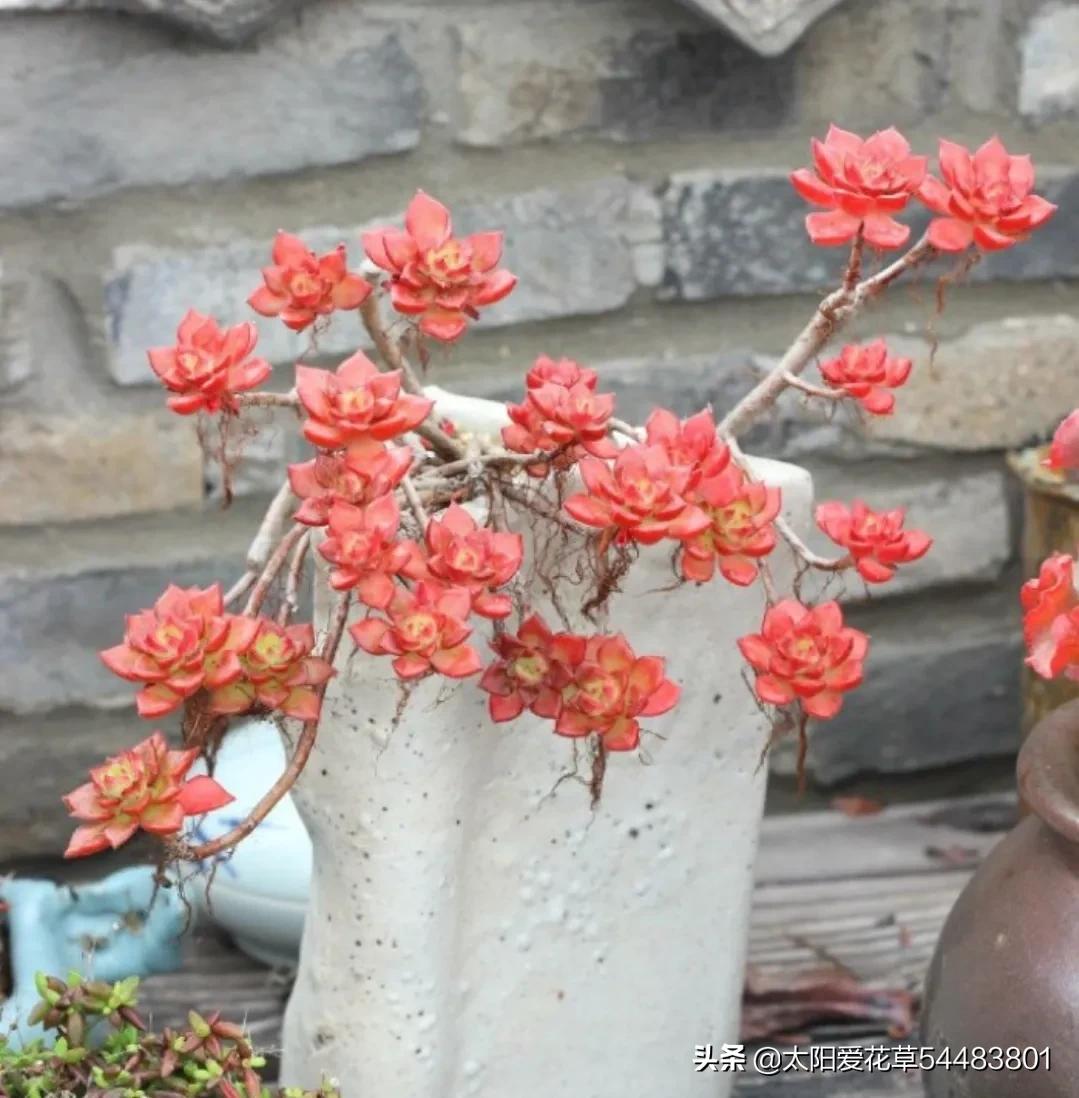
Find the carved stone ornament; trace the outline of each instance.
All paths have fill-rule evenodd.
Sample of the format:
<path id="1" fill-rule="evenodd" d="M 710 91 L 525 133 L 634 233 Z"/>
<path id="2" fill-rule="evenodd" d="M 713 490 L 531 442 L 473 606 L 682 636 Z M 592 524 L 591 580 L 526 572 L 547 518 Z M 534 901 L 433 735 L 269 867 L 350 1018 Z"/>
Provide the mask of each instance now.
<path id="1" fill-rule="evenodd" d="M 775 56 L 781 54 L 797 41 L 808 27 L 821 16 L 839 4 L 843 0 L 682 0 L 686 4 L 717 22 L 732 34 L 762 56 Z"/>

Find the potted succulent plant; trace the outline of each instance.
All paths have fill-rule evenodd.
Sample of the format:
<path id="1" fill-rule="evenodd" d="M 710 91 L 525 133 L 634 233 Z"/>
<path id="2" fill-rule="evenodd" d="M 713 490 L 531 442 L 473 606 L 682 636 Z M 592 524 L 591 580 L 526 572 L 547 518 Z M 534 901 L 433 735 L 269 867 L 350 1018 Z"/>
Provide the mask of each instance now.
<path id="1" fill-rule="evenodd" d="M 363 248 L 383 277 L 380 290 L 347 266 L 345 248 L 317 257 L 296 237 L 280 234 L 251 306 L 299 331 L 320 330 L 336 312 L 358 309 L 379 363 L 358 351 L 332 372 L 298 365 L 292 391 L 256 392 L 269 367 L 254 355 L 254 327 L 188 313 L 173 345 L 149 351 L 175 412 L 217 416 L 224 435 L 245 406 L 294 408 L 315 456 L 291 469 L 252 543 L 247 570 L 231 588 L 168 589 L 154 607 L 129 616 L 124 641 L 102 653 L 108 667 L 139 685 L 138 710 L 149 719 L 179 713 L 181 751 L 139 748 L 101 767 L 67 800 L 80 825 L 67 853 L 77 856 L 122 843 L 139 827 L 162 836 L 165 861 L 215 858 L 244 840 L 291 789 L 314 840 L 314 878 L 296 987 L 286 1020 L 284 1074 L 307 1086 L 326 1070 L 352 1095 L 391 1091 L 415 1098 L 508 1094 L 726 1093 L 726 1080 L 689 1071 L 692 1044 L 735 1038 L 752 870 L 770 740 L 833 716 L 862 678 L 869 639 L 846 624 L 837 601 L 814 602 L 802 580 L 811 569 L 881 583 L 929 549 L 929 536 L 861 502 L 821 504 L 815 518 L 840 551 L 826 558 L 807 548 L 812 486 L 804 470 L 744 455 L 738 438 L 788 390 L 869 415 L 889 414 L 912 366 L 879 342 L 836 348 L 811 381 L 805 375 L 852 318 L 904 276 L 951 252 L 963 270 L 986 248 L 1012 247 L 1054 210 L 1033 192 L 1030 162 L 991 140 L 975 153 L 942 141 L 939 180 L 894 129 L 863 139 L 834 127 L 791 182 L 815 206 L 805 225 L 815 244 L 849 247 L 836 284 L 777 363 L 733 408 L 680 419 L 659 408 L 640 426 L 621 421 L 593 371 L 569 359 L 540 358 L 527 373 L 520 403 L 503 406 L 425 390 L 417 371 L 429 342 L 452 343 L 517 281 L 500 267 L 501 233 L 454 237 L 448 210 L 422 192 L 409 203 L 403 226 L 366 234 Z M 205 842 L 192 838 L 184 820 L 224 804 L 229 795 L 210 774 L 188 777 L 196 755 L 212 756 L 236 714 L 271 714 L 281 721 L 291 752 L 280 776 L 239 823 Z M 894 216 L 918 197 L 939 214 L 917 242 Z M 315 624 L 293 622 L 306 569 L 315 572 Z M 866 249 L 897 253 L 865 273 Z M 399 317 L 387 326 L 383 296 Z"/>
<path id="2" fill-rule="evenodd" d="M 242 1026 L 223 1020 L 217 1012 L 204 1017 L 192 1010 L 185 1026 L 151 1032 L 137 1010 L 138 979 L 133 977 L 115 983 L 85 979 L 74 972 L 66 980 L 40 974 L 36 980 L 39 999 L 26 1018 L 27 1025 L 45 1027 L 45 1037 L 18 1044 L 9 1043 L 6 1034 L 0 1034 L 0 1092 L 7 1098 L 271 1098 L 271 1091 L 260 1080 L 265 1061 L 253 1048 Z M 274 1098 L 340 1098 L 336 1089 L 325 1083 L 319 1090 L 276 1089 Z"/>

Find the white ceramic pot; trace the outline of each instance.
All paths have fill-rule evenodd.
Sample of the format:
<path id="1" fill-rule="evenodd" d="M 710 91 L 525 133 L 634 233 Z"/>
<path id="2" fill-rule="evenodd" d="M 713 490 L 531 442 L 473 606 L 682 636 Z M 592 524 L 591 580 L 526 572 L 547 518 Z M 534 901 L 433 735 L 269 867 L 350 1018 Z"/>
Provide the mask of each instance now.
<path id="1" fill-rule="evenodd" d="M 187 888 L 203 913 L 228 931 L 244 951 L 270 965 L 292 968 L 296 963 L 310 887 L 312 857 L 311 844 L 291 797 L 286 796 L 230 856 L 219 858 L 207 895 L 206 883 L 210 878 L 210 865 L 205 862 Z M 218 754 L 214 775 L 236 800 L 226 806 L 197 819 L 189 831 L 192 841 L 203 842 L 226 832 L 243 819 L 282 772 L 287 760 L 277 724 L 269 720 L 248 720 L 230 729 Z M 205 770 L 200 760 L 193 772 Z"/>
<path id="2" fill-rule="evenodd" d="M 767 769 L 760 761 L 769 730 L 745 682 L 735 639 L 759 627 L 763 603 L 759 587 L 738 590 L 718 578 L 709 585 L 673 587 L 670 546 L 644 551 L 610 607 L 608 631 L 622 631 L 639 654 L 662 654 L 684 693 L 674 712 L 648 722 L 641 755 L 611 755 L 601 802 L 593 813 L 585 786 L 560 779 L 573 768 L 574 745 L 531 716 L 495 726 L 476 683 L 422 682 L 394 728 L 399 692 L 388 660 L 345 651 L 327 695 L 318 743 L 295 794 L 316 850 L 312 891 L 295 988 L 286 1014 L 283 1069 L 286 1083 L 314 1085 L 323 1072 L 339 1079 L 345 1098 L 558 1098 L 719 1098 L 729 1092 L 730 1075 L 693 1071 L 694 1045 L 736 1040 L 753 872 Z M 805 470 L 760 460 L 757 473 L 783 490 L 785 515 L 805 534 L 811 510 L 811 481 Z M 439 394 L 439 410 L 467 429 L 475 401 Z M 788 582 L 789 555 L 782 547 L 772 556 L 778 583 Z M 480 415 L 498 420 L 502 409 L 481 401 Z M 330 603 L 322 592 L 315 613 L 324 624 Z"/>

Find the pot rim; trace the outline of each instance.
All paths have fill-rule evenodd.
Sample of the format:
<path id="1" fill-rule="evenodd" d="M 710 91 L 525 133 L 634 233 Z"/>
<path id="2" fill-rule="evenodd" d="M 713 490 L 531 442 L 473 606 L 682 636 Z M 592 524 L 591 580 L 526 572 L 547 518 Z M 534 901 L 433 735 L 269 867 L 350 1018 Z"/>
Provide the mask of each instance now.
<path id="1" fill-rule="evenodd" d="M 1029 807 L 1051 828 L 1068 841 L 1079 844 L 1079 699 L 1056 708 L 1035 725 L 1020 750 L 1017 762 L 1017 781 L 1020 795 Z"/>

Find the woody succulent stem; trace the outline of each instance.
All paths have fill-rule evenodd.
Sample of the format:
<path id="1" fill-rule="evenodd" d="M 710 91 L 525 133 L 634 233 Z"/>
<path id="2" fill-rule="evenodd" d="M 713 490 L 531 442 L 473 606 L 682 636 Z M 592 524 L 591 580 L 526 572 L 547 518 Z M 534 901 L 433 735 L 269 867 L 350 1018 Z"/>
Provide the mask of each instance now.
<path id="1" fill-rule="evenodd" d="M 862 310 L 870 302 L 906 273 L 935 257 L 937 251 L 929 242 L 928 236 L 924 236 L 901 257 L 875 275 L 861 281 L 857 280 L 861 265 L 862 239 L 855 239 L 842 285 L 823 299 L 812 317 L 772 370 L 721 420 L 718 430 L 727 439 L 738 437 L 772 408 L 780 396 L 806 368 L 831 338 Z"/>
<path id="2" fill-rule="evenodd" d="M 305 721 L 293 752 L 284 771 L 246 817 L 230 830 L 212 840 L 193 846 L 182 847 L 177 853 L 185 860 L 199 861 L 213 857 L 231 849 L 253 832 L 293 787 L 304 769 L 316 741 L 319 720 Z M 351 602 L 351 592 L 345 592 L 338 601 L 329 631 L 318 651 L 318 656 L 332 664 L 334 660 L 346 626 Z M 326 689 L 324 684 L 317 689 L 320 703 Z"/>
<path id="3" fill-rule="evenodd" d="M 294 499 L 290 486 L 286 480 L 278 490 L 270 504 L 248 549 L 245 572 L 224 596 L 224 605 L 229 606 L 242 597 L 257 581 L 261 572 L 266 566 L 289 521 Z"/>
<path id="4" fill-rule="evenodd" d="M 423 389 L 420 381 L 400 346 L 388 332 L 383 322 L 378 294 L 372 293 L 360 308 L 361 319 L 386 368 L 401 371 L 402 383 L 406 391 L 415 395 L 422 395 Z M 416 432 L 430 444 L 436 453 L 448 461 L 462 457 L 465 452 L 464 447 L 453 439 L 433 423 L 425 421 L 415 428 Z"/>

